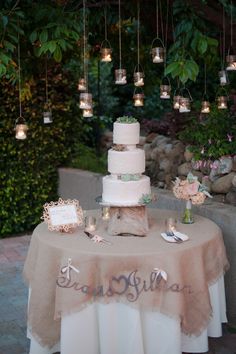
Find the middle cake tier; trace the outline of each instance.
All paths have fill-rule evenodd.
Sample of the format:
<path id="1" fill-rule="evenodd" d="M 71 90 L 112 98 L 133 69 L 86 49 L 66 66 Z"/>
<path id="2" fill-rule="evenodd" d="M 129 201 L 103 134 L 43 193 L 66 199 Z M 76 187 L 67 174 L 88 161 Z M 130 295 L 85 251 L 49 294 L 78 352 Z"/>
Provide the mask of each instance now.
<path id="1" fill-rule="evenodd" d="M 135 181 L 124 181 L 114 178 L 113 179 L 111 175 L 103 177 L 103 189 L 102 198 L 103 202 L 111 205 L 118 206 L 133 206 L 138 205 L 143 202 L 141 200 L 144 195 L 150 195 L 151 191 L 150 184 L 150 178 L 143 175 L 139 180 Z"/>
<path id="2" fill-rule="evenodd" d="M 145 170 L 145 155 L 144 150 L 140 149 L 137 148 L 137 149 L 125 151 L 117 151 L 110 149 L 108 152 L 108 171 L 112 174 L 142 174 Z"/>

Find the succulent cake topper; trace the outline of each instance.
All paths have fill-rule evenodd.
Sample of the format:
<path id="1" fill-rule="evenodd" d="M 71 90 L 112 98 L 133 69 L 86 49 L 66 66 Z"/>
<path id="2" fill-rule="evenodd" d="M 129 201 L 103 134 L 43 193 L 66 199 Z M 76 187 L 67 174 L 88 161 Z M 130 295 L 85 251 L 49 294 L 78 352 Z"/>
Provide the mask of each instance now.
<path id="1" fill-rule="evenodd" d="M 124 145 L 120 144 L 115 144 L 112 146 L 112 150 L 119 151 L 126 151 L 127 149 L 128 148 Z"/>
<path id="2" fill-rule="evenodd" d="M 150 201 L 151 203 L 153 199 L 151 194 L 143 194 L 141 198 L 139 200 L 139 204 L 145 204 L 145 205 L 150 203 Z"/>
<path id="3" fill-rule="evenodd" d="M 118 123 L 126 123 L 128 124 L 137 123 L 137 119 L 131 116 L 121 116 L 123 117 L 118 117 L 117 120 Z"/>
<path id="4" fill-rule="evenodd" d="M 125 174 L 121 175 L 121 180 L 124 181 L 136 181 L 140 180 L 141 176 L 138 174 Z"/>

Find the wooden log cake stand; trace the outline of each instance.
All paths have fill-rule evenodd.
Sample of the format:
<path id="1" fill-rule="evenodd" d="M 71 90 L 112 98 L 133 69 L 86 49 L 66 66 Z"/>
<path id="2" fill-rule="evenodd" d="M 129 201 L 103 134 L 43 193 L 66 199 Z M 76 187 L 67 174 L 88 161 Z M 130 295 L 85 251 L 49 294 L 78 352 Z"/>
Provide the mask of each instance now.
<path id="1" fill-rule="evenodd" d="M 146 236 L 149 230 L 148 218 L 147 213 L 146 206 L 136 206 L 132 207 L 110 207 L 110 218 L 108 224 L 107 230 L 110 235 L 119 236 L 117 235 L 124 236 Z"/>

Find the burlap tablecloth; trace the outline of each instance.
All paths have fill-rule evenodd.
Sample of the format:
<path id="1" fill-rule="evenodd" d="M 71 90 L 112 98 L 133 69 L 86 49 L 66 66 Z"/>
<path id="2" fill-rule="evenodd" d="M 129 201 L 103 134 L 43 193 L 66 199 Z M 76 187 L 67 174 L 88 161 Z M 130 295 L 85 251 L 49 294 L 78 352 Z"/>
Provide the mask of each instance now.
<path id="1" fill-rule="evenodd" d="M 78 311 L 94 301 L 106 303 L 117 301 L 123 302 L 135 307 L 160 312 L 180 321 L 183 333 L 198 335 L 207 326 L 212 312 L 209 295 L 208 286 L 218 280 L 228 267 L 227 258 L 220 228 L 213 222 L 200 216 L 195 216 L 195 223 L 190 225 L 178 224 L 178 230 L 188 235 L 190 240 L 180 244 L 174 243 L 168 243 L 161 238 L 160 233 L 165 231 L 165 219 L 171 216 L 177 217 L 177 212 L 155 209 L 148 209 L 150 228 L 149 234 L 145 238 L 133 237 L 109 236 L 105 230 L 105 224 L 100 218 L 100 211 L 91 211 L 87 213 L 97 216 L 99 223 L 96 233 L 113 243 L 110 245 L 94 243 L 83 233 L 83 228 L 72 234 L 63 234 L 48 231 L 46 223 L 37 226 L 33 233 L 26 261 L 24 267 L 24 276 L 31 290 L 28 314 L 28 326 L 31 332 L 41 345 L 49 347 L 53 346 L 60 338 L 60 317 Z M 157 278 L 155 268 L 165 271 L 167 275 L 167 282 L 159 276 Z M 65 268 L 68 264 L 68 259 L 71 259 L 71 264 L 79 273 L 71 267 L 67 273 Z"/>

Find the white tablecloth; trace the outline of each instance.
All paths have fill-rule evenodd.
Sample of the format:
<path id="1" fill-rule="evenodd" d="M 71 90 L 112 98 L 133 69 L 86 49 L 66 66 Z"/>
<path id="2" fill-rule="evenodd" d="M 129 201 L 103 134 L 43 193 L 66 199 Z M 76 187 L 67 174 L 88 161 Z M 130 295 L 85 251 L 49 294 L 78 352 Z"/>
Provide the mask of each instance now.
<path id="1" fill-rule="evenodd" d="M 30 354 L 50 354 L 60 350 L 62 354 L 180 354 L 183 352 L 196 353 L 200 353 L 208 351 L 208 336 L 213 337 L 220 337 L 222 334 L 222 323 L 227 322 L 226 315 L 225 293 L 224 286 L 224 280 L 222 276 L 217 282 L 209 287 L 210 296 L 213 312 L 213 316 L 207 328 L 198 337 L 182 335 L 179 321 L 168 317 L 160 313 L 134 309 L 125 304 L 119 303 L 112 303 L 106 304 L 94 303 L 79 312 L 63 317 L 61 323 L 61 342 L 51 350 L 41 347 L 33 337 L 29 333 L 28 335 L 31 339 Z"/>

